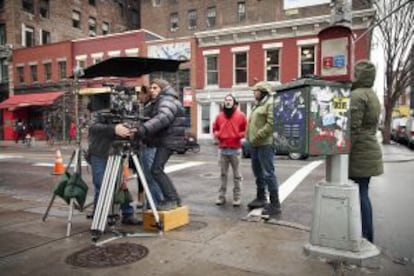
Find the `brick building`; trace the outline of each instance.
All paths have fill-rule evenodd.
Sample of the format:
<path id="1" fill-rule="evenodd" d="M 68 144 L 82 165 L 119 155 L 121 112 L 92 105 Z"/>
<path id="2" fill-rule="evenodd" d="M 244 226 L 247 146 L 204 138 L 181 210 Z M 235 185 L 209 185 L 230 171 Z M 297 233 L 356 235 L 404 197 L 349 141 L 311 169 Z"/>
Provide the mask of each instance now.
<path id="1" fill-rule="evenodd" d="M 14 91 L 13 83 L 8 81 L 13 79 L 12 71 L 9 71 L 9 61 L 11 57 L 13 49 L 43 45 L 83 37 L 87 37 L 112 33 L 116 33 L 140 28 L 139 9 L 140 8 L 139 1 L 133 0 L 104 1 L 96 0 L 78 0 L 74 1 L 58 0 L 15 0 L 11 1 L 0 1 L 0 102 L 12 95 L 22 93 L 31 92 L 29 86 L 27 91 L 22 90 L 18 91 Z M 2 137 L 2 130 L 0 127 L 0 134 Z"/>
<path id="2" fill-rule="evenodd" d="M 330 25 L 332 8 L 329 0 L 290 1 L 260 0 L 234 0 L 222 1 L 207 0 L 161 1 L 141 1 L 142 12 L 141 17 L 142 26 L 171 39 L 195 36 L 195 50 L 192 54 L 192 62 L 194 66 L 190 72 L 192 81 L 191 85 L 195 100 L 192 121 L 199 139 L 211 139 L 211 127 L 212 121 L 218 113 L 225 94 L 232 92 L 238 97 L 241 109 L 249 115 L 254 99 L 250 88 L 256 81 L 265 80 L 275 84 L 281 82 L 283 83 L 303 76 L 320 74 L 319 40 L 317 34 L 324 28 Z M 367 1 L 353 1 L 352 12 L 352 30 L 356 36 L 366 31 L 375 11 L 366 5 Z M 366 36 L 357 42 L 354 55 L 355 60 L 369 57 L 370 47 L 370 37 Z"/>

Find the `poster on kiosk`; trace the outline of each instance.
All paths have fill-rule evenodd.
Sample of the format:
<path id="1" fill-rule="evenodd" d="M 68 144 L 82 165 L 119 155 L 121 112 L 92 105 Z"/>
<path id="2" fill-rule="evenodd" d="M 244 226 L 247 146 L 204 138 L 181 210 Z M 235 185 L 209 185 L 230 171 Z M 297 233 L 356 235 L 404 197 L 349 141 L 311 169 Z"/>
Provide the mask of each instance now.
<path id="1" fill-rule="evenodd" d="M 339 25 L 335 25 L 326 28 L 319 32 L 318 36 L 320 45 L 319 52 L 320 62 L 318 62 L 320 75 L 324 80 L 346 82 L 351 81 L 353 64 L 353 49 L 352 30 L 348 27 Z"/>

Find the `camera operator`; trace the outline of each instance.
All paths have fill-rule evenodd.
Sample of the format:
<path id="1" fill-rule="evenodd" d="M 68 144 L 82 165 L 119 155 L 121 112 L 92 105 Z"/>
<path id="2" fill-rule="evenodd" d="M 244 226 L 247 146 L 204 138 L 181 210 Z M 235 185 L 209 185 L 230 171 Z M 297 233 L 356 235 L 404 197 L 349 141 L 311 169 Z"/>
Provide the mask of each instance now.
<path id="1" fill-rule="evenodd" d="M 92 169 L 92 179 L 95 190 L 94 199 L 94 206 L 96 207 L 100 191 L 109 154 L 112 147 L 112 143 L 117 139 L 117 136 L 124 138 L 130 137 L 132 133 L 131 130 L 122 124 L 110 124 L 102 123 L 99 117 L 99 112 L 92 112 L 91 125 L 89 129 L 88 141 L 89 145 L 88 152 L 90 156 L 90 162 Z M 135 225 L 139 223 L 134 217 L 134 208 L 128 204 L 130 203 L 121 204 L 122 218 L 122 223 L 124 224 Z"/>
<path id="2" fill-rule="evenodd" d="M 150 87 L 151 101 L 152 106 L 149 120 L 140 125 L 136 131 L 137 138 L 142 139 L 147 141 L 149 146 L 156 147 L 156 153 L 151 168 L 152 175 L 162 191 L 164 198 L 158 206 L 158 210 L 163 211 L 174 209 L 181 205 L 181 200 L 172 181 L 164 171 L 165 165 L 175 150 L 182 150 L 185 145 L 185 132 L 186 120 L 184 110 L 176 92 L 167 81 L 160 79 L 154 79 L 151 83 Z"/>

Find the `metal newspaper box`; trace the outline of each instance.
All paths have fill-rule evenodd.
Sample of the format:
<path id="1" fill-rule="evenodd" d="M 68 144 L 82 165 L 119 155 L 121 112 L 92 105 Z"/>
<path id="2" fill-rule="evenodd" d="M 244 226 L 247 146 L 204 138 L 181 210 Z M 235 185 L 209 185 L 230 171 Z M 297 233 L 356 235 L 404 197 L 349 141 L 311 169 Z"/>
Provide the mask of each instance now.
<path id="1" fill-rule="evenodd" d="M 301 79 L 277 86 L 274 98 L 274 142 L 276 149 L 286 149 L 290 152 L 295 152 L 313 156 L 324 155 L 345 154 L 349 152 L 350 148 L 350 85 L 337 82 L 309 79 Z"/>

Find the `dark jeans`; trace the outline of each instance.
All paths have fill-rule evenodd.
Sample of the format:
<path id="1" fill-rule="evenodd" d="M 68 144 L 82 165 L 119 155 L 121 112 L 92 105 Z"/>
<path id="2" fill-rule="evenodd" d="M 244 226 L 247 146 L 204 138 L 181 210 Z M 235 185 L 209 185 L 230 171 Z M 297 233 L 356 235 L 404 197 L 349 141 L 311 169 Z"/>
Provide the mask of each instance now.
<path id="1" fill-rule="evenodd" d="M 278 185 L 277 180 L 275 175 L 274 160 L 274 151 L 272 145 L 265 145 L 263 146 L 255 147 L 251 147 L 251 160 L 252 168 L 256 181 L 258 192 L 262 192 L 265 193 L 267 187 L 270 194 L 273 195 L 278 195 Z"/>
<path id="2" fill-rule="evenodd" d="M 373 219 L 372 208 L 369 196 L 369 187 L 370 177 L 361 177 L 357 178 L 350 178 L 357 183 L 359 187 L 360 201 L 361 209 L 362 231 L 362 236 L 368 240 L 368 241 L 373 242 L 374 231 L 373 228 Z"/>
<path id="3" fill-rule="evenodd" d="M 140 158 L 142 166 L 142 169 L 147 181 L 148 187 L 151 193 L 155 205 L 157 205 L 162 201 L 163 197 L 162 191 L 161 190 L 157 182 L 155 181 L 153 176 L 151 172 L 151 167 L 154 161 L 155 154 L 156 152 L 156 148 L 152 147 L 143 147 L 140 151 Z"/>
<path id="4" fill-rule="evenodd" d="M 95 208 L 98 200 L 99 194 L 101 188 L 104 175 L 107 161 L 107 158 L 104 158 L 96 156 L 92 154 L 91 156 L 92 178 L 93 183 L 95 191 L 94 196 L 94 204 Z M 124 217 L 128 217 L 133 215 L 134 211 L 133 207 L 128 203 L 126 204 L 122 204 L 121 206 L 122 216 Z"/>
<path id="5" fill-rule="evenodd" d="M 165 166 L 173 152 L 169 149 L 165 148 L 157 148 L 152 165 L 151 170 L 152 175 L 154 179 L 158 184 L 166 201 L 178 201 L 180 200 L 174 185 L 171 180 L 168 176 L 164 171 Z"/>

